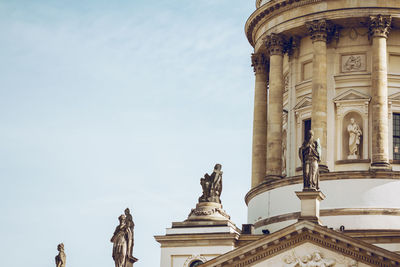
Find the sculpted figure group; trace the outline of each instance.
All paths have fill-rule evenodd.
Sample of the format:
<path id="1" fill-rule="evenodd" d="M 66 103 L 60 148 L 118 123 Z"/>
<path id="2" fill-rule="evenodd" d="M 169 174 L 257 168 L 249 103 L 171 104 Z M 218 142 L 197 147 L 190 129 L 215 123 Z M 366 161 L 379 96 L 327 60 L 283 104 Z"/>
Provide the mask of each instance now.
<path id="1" fill-rule="evenodd" d="M 301 257 L 299 257 L 289 256 L 283 259 L 285 267 L 326 267 L 335 266 L 336 262 L 335 259 L 324 258 L 320 252 L 314 252 Z"/>
<path id="2" fill-rule="evenodd" d="M 216 164 L 213 172 L 210 176 L 206 173 L 203 178 L 201 178 L 200 183 L 202 187 L 203 192 L 199 199 L 199 202 L 212 202 L 221 203 L 220 197 L 222 190 L 222 176 L 223 172 L 221 171 L 222 165 L 220 164 Z"/>
<path id="3" fill-rule="evenodd" d="M 119 224 L 115 229 L 113 237 L 110 239 L 113 244 L 113 249 L 112 256 L 115 263 L 115 267 L 128 267 L 133 265 L 129 264 L 133 258 L 132 253 L 133 253 L 134 239 L 134 223 L 132 219 L 132 215 L 130 214 L 130 210 L 125 208 L 125 214 L 119 215 Z"/>

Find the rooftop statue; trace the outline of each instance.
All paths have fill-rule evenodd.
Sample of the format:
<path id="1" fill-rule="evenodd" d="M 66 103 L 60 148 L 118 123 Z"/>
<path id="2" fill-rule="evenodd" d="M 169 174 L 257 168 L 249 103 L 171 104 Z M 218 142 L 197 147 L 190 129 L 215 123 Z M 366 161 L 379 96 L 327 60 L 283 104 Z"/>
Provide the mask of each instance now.
<path id="1" fill-rule="evenodd" d="M 132 214 L 131 216 L 130 211 L 128 208 L 125 210 L 125 214 L 120 215 L 118 219 L 119 219 L 119 224 L 115 229 L 113 237 L 110 239 L 113 244 L 113 249 L 112 256 L 115 263 L 115 267 L 127 267 L 132 266 L 133 257 L 132 254 L 134 242 L 133 235 L 134 224 L 132 218 Z"/>
<path id="2" fill-rule="evenodd" d="M 59 245 L 58 243 L 57 249 L 59 252 L 59 254 L 55 257 L 56 267 L 65 267 L 66 265 L 66 255 L 64 251 L 64 245 L 65 244 L 61 243 Z"/>
<path id="3" fill-rule="evenodd" d="M 303 190 L 319 190 L 319 169 L 318 164 L 321 159 L 321 148 L 320 144 L 319 139 L 314 140 L 314 134 L 312 130 L 307 132 L 306 137 L 302 145 L 299 149 L 299 156 L 302 163 L 303 175 Z"/>
<path id="4" fill-rule="evenodd" d="M 216 164 L 213 172 L 210 176 L 206 173 L 204 176 L 205 177 L 200 179 L 200 183 L 202 187 L 203 191 L 203 195 L 199 198 L 199 202 L 212 202 L 221 203 L 220 197 L 222 189 L 222 176 L 223 172 L 221 171 L 222 165 L 220 164 Z"/>

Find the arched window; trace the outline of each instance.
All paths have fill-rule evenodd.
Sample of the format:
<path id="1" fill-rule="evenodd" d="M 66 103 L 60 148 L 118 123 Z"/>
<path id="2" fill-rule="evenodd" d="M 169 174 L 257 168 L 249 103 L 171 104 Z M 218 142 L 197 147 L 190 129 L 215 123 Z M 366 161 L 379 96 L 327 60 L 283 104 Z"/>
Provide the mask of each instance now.
<path id="1" fill-rule="evenodd" d="M 189 266 L 191 267 L 195 267 L 200 265 L 204 263 L 200 260 L 193 260 L 195 261 L 191 262 Z"/>

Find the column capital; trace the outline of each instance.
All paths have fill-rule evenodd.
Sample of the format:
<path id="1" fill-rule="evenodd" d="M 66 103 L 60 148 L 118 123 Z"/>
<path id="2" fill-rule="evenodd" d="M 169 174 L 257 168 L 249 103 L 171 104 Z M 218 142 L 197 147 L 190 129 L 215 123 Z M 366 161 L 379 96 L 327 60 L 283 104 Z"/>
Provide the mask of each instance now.
<path id="1" fill-rule="evenodd" d="M 267 36 L 266 35 L 265 43 L 270 55 L 283 55 L 285 48 L 285 38 L 281 34 L 277 34 L 273 33 Z"/>
<path id="2" fill-rule="evenodd" d="M 387 38 L 391 27 L 392 17 L 389 15 L 385 16 L 381 15 L 376 15 L 378 16 L 370 16 L 369 19 L 368 23 L 369 29 L 369 37 L 382 37 Z"/>
<path id="3" fill-rule="evenodd" d="M 269 67 L 269 63 L 267 57 L 264 53 L 253 53 L 251 56 L 252 65 L 255 74 L 266 73 L 268 72 Z"/>
<path id="4" fill-rule="evenodd" d="M 334 32 L 334 24 L 324 19 L 320 19 L 322 20 L 315 20 L 310 22 L 306 22 L 306 26 L 309 32 L 310 37 L 311 35 L 312 42 L 319 41 L 321 41 L 328 42 Z"/>

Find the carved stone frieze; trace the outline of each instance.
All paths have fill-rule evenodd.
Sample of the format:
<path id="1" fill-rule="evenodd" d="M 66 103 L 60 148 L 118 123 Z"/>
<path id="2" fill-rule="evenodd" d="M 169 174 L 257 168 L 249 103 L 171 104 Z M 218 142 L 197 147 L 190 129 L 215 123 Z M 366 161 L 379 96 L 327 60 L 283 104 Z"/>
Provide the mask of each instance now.
<path id="1" fill-rule="evenodd" d="M 263 73 L 267 73 L 269 69 L 269 62 L 265 54 L 263 53 L 253 53 L 251 56 L 252 65 L 255 74 Z"/>
<path id="2" fill-rule="evenodd" d="M 316 20 L 309 22 L 305 23 L 313 42 L 318 41 L 320 41 L 329 42 L 329 41 L 335 32 L 335 29 L 334 24 L 324 19 L 320 19 L 322 20 Z"/>
<path id="3" fill-rule="evenodd" d="M 266 37 L 265 42 L 266 46 L 269 51 L 270 55 L 282 55 L 285 51 L 286 46 L 286 42 L 284 36 L 280 34 L 277 34 L 273 33 L 267 36 Z"/>
<path id="4" fill-rule="evenodd" d="M 366 71 L 366 55 L 364 54 L 356 54 L 352 55 L 342 55 L 341 58 L 341 70 L 343 73 L 350 72 L 355 72 Z"/>
<path id="5" fill-rule="evenodd" d="M 368 26 L 369 24 L 369 36 L 372 37 L 382 37 L 387 38 L 391 27 L 392 17 L 390 16 L 376 15 L 378 16 L 370 16 Z"/>

